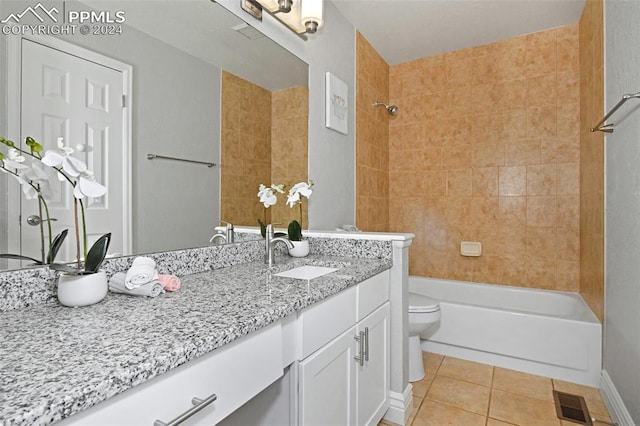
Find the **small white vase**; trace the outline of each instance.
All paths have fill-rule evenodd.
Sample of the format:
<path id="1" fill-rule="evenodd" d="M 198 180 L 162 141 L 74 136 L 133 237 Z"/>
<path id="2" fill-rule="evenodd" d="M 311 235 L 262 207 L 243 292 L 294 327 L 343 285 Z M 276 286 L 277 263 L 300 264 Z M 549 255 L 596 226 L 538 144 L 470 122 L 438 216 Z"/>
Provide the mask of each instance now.
<path id="1" fill-rule="evenodd" d="M 63 305 L 73 307 L 88 306 L 100 302 L 106 295 L 108 291 L 108 284 L 106 275 L 104 271 L 100 271 L 96 273 L 84 275 L 72 275 L 61 273 L 58 279 L 58 286 L 57 293 L 59 302 Z"/>
<path id="2" fill-rule="evenodd" d="M 304 240 L 300 241 L 290 241 L 294 244 L 294 248 L 288 250 L 290 256 L 295 257 L 304 257 L 308 255 L 309 253 L 309 241 L 307 240 Z"/>

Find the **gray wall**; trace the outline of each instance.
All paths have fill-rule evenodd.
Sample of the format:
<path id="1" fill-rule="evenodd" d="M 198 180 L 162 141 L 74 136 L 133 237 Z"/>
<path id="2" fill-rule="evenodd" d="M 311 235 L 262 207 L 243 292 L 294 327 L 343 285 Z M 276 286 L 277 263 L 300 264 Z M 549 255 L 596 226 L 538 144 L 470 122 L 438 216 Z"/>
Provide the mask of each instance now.
<path id="1" fill-rule="evenodd" d="M 82 46 L 133 66 L 132 178 L 133 184 L 133 253 L 148 252 L 206 245 L 219 221 L 219 169 L 204 166 L 165 160 L 146 160 L 147 153 L 219 162 L 220 118 L 220 69 L 202 61 L 143 33 L 125 26 L 122 36 L 87 36 L 77 35 L 64 37 L 67 41 Z M 6 2 L 19 12 L 24 8 L 25 2 Z M 67 8 L 78 10 L 84 7 L 75 2 L 66 1 Z"/>
<path id="2" fill-rule="evenodd" d="M 610 121 L 617 123 L 615 132 L 606 137 L 606 293 L 605 316 L 604 366 L 636 424 L 640 424 L 640 264 L 640 170 L 640 106 L 637 100 L 630 100 Z M 610 0 L 605 2 L 605 37 L 606 107 L 607 111 L 620 100 L 622 95 L 640 90 L 640 56 L 638 52 L 640 36 L 640 4 L 635 1 Z"/>
<path id="3" fill-rule="evenodd" d="M 325 1 L 324 21 L 325 25 L 313 39 L 305 42 L 280 24 L 274 24 L 273 18 L 265 15 L 261 24 L 241 10 L 237 0 L 217 0 L 223 6 L 249 22 L 265 34 L 309 64 L 309 178 L 315 182 L 314 192 L 309 203 L 309 224 L 311 229 L 332 229 L 340 225 L 355 223 L 355 33 L 355 29 L 330 1 Z M 325 127 L 325 74 L 329 71 L 349 86 L 348 135 L 343 135 Z"/>

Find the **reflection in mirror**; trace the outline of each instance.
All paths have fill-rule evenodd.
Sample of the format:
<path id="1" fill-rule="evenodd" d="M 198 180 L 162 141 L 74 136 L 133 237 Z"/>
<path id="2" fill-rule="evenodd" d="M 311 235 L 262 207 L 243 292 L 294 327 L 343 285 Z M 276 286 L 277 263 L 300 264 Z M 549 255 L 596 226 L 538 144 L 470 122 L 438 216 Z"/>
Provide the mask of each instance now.
<path id="1" fill-rule="evenodd" d="M 292 183 L 307 179 L 307 64 L 256 31 L 218 4 L 207 1 L 176 0 L 153 3 L 142 1 L 86 1 L 47 2 L 61 10 L 125 11 L 126 20 L 119 35 L 73 35 L 55 36 L 60 40 L 130 66 L 132 70 L 131 92 L 125 107 L 131 110 L 131 149 L 123 163 L 131 162 L 131 186 L 120 216 L 130 215 L 130 245 L 116 251 L 121 254 L 146 253 L 207 245 L 220 220 L 254 226 L 263 213 L 256 196 L 258 184 L 274 181 Z M 55 147 L 56 132 L 36 134 L 33 129 L 19 128 L 21 106 L 8 102 L 11 82 L 5 71 L 20 68 L 8 45 L 21 46 L 20 36 L 0 34 L 0 56 L 10 59 L 1 63 L 0 94 L 5 101 L 0 108 L 0 135 L 18 142 L 30 134 L 49 147 Z M 27 225 L 19 222 L 21 197 L 16 183 L 1 173 L 0 186 L 3 201 L 0 205 L 0 252 L 21 252 L 20 235 Z M 218 163 L 216 168 L 168 160 L 147 160 L 148 153 Z M 23 11 L 25 1 L 1 1 L 0 18 Z M 282 202 L 279 208 L 286 209 L 280 217 L 272 207 L 272 221 L 288 221 L 289 210 Z M 71 146 L 86 142 L 87 135 L 73 137 L 66 135 Z M 0 268 L 21 266 L 0 260 Z"/>

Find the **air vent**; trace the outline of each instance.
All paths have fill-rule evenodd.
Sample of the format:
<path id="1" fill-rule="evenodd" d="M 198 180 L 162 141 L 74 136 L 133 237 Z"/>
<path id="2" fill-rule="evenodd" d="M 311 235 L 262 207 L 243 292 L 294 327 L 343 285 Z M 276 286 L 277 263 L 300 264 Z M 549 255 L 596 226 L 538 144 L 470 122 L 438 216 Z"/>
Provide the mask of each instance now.
<path id="1" fill-rule="evenodd" d="M 590 426 L 593 425 L 584 397 L 576 395 L 559 392 L 553 389 L 553 394 L 557 416 L 562 420 L 564 420 L 582 425 L 586 425 Z"/>
<path id="2" fill-rule="evenodd" d="M 238 32 L 247 38 L 251 40 L 256 40 L 265 36 L 259 31 L 246 23 L 242 23 L 231 28 Z"/>

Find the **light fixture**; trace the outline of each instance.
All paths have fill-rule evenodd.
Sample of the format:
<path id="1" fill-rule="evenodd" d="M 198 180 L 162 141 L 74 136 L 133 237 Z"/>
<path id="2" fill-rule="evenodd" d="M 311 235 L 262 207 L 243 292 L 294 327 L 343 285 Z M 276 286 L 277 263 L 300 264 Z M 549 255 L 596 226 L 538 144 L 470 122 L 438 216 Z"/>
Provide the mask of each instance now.
<path id="1" fill-rule="evenodd" d="M 302 38 L 306 40 L 307 38 L 306 34 L 314 34 L 323 24 L 323 0 L 249 0 L 249 1 L 262 7 L 262 9 L 277 19 Z"/>

